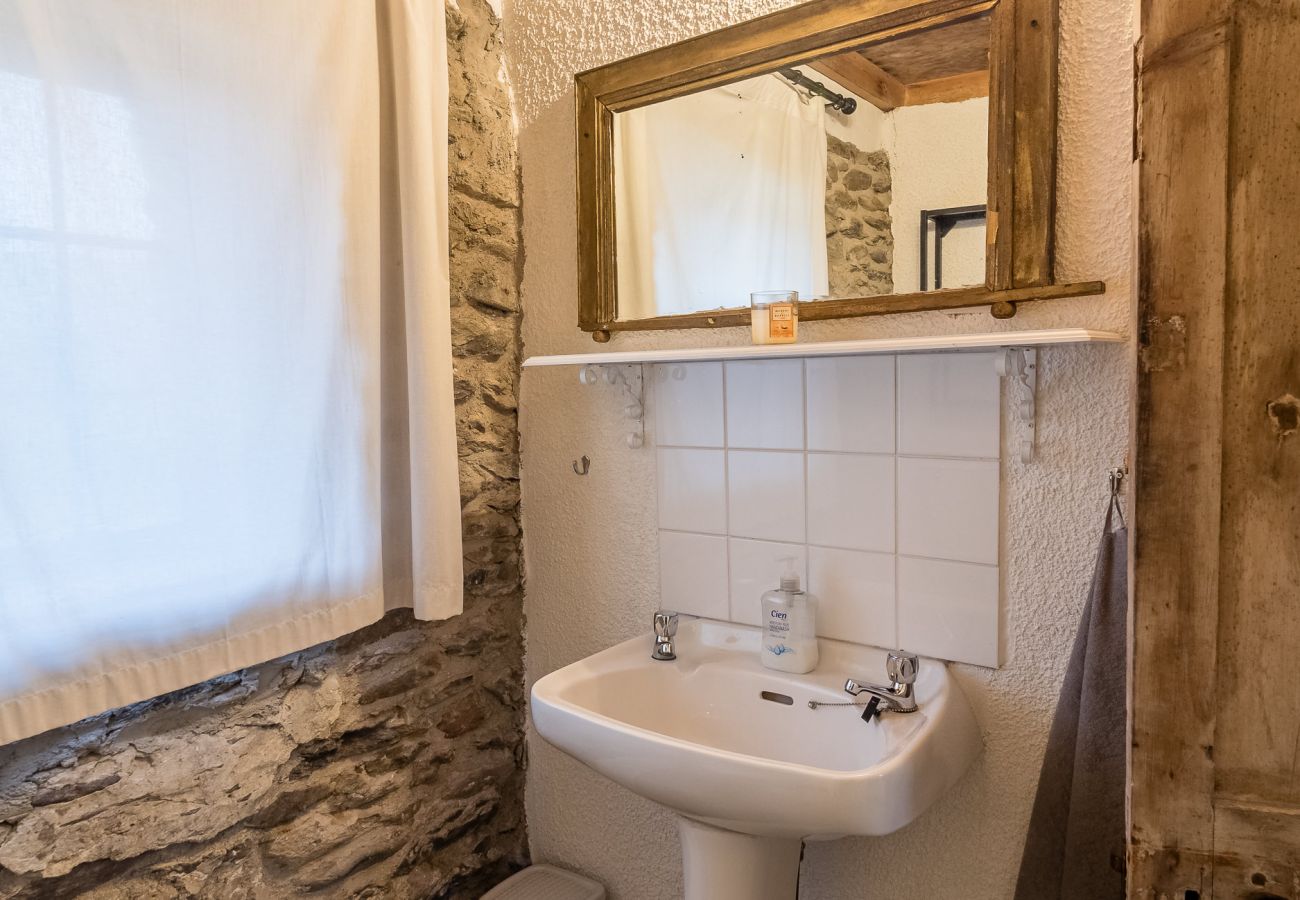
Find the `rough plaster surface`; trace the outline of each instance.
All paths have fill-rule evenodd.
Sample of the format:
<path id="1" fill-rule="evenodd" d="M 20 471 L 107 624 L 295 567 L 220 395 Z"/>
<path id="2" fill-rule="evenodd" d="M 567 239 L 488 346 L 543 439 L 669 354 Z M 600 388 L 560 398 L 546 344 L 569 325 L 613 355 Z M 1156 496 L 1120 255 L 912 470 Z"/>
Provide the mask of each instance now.
<path id="1" fill-rule="evenodd" d="M 987 179 L 987 130 L 988 100 L 981 97 L 958 102 L 899 107 L 888 115 L 886 143 L 893 168 L 894 188 L 890 212 L 893 217 L 896 247 L 903 248 L 895 256 L 894 279 L 896 293 L 920 290 L 919 267 L 920 230 L 919 215 L 921 210 L 969 205 L 985 202 Z M 944 242 L 944 288 L 984 283 L 984 227 L 958 226 Z M 934 256 L 932 245 L 929 257 L 931 268 L 929 281 L 932 285 Z"/>
<path id="2" fill-rule="evenodd" d="M 295 896 L 390 898 L 475 897 L 525 862 L 522 799 L 522 631 L 516 423 L 518 324 L 519 185 L 513 126 L 498 21 L 484 0 L 449 2 L 452 315 L 465 570 L 465 613 L 444 622 L 415 622 L 408 611 L 395 611 L 367 629 L 323 645 L 0 748 L 0 898 L 88 897 L 97 900 L 244 899 Z"/>
<path id="3" fill-rule="evenodd" d="M 921 897 L 1003 900 L 1011 894 L 1047 730 L 1086 590 L 1105 503 L 1106 468 L 1124 460 L 1128 435 L 1131 358 L 1130 347 L 1049 348 L 1040 354 L 1039 456 L 1027 466 L 1004 453 L 1002 547 L 1007 664 L 1002 670 L 954 667 L 984 727 L 987 749 L 966 778 L 913 826 L 882 840 L 849 839 L 811 846 L 804 865 L 803 900 Z M 529 370 L 522 383 L 521 428 L 526 571 L 527 667 L 530 680 L 625 638 L 646 633 L 658 596 L 653 453 L 626 449 L 622 398 L 608 387 L 580 387 L 572 370 Z M 766 12 L 787 4 L 744 0 L 513 0 L 506 6 L 506 31 L 520 115 L 524 195 L 524 334 L 526 355 L 599 350 L 576 326 L 572 73 Z M 1013 320 L 996 322 L 983 313 L 927 313 L 803 325 L 803 340 L 1075 326 L 1130 331 L 1130 244 L 1131 4 L 1125 0 L 1061 0 L 1062 29 L 1057 274 L 1062 280 L 1105 279 L 1106 296 L 1028 305 Z M 530 734 L 527 803 L 533 857 L 570 866 L 605 882 L 615 900 L 680 897 L 680 855 L 670 814 L 595 775 Z M 745 331 L 618 334 L 607 348 L 698 346 L 745 342 Z M 569 462 L 586 453 L 593 461 L 587 478 L 572 475 Z M 1014 439 L 1016 425 L 1008 417 L 1003 432 Z"/>

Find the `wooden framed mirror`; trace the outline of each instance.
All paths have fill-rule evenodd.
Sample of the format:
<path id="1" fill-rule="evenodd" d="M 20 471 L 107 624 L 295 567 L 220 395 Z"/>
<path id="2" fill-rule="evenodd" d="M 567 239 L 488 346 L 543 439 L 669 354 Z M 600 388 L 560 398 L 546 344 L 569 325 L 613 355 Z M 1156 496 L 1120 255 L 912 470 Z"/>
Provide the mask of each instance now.
<path id="1" fill-rule="evenodd" d="M 605 342 L 614 331 L 736 326 L 749 323 L 749 291 L 799 289 L 801 319 L 814 320 L 988 305 L 999 319 L 1013 316 L 1018 302 L 1102 293 L 1102 282 L 1059 284 L 1053 280 L 1058 25 L 1056 0 L 816 0 L 576 75 L 579 302 L 579 327 Z M 933 227 L 943 228 L 945 267 L 941 289 L 918 270 L 922 247 L 936 247 Z M 982 207 L 983 215 L 942 218 L 925 213 Z"/>

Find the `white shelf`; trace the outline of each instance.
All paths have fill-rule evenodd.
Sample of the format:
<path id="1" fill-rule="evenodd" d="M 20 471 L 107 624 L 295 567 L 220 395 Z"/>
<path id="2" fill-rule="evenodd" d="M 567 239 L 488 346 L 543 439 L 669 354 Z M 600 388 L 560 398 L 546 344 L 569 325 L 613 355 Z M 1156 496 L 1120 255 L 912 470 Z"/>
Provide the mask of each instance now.
<path id="1" fill-rule="evenodd" d="M 1035 347 L 1061 344 L 1122 343 L 1126 339 L 1118 333 L 1078 328 L 1056 329 L 986 333 L 768 345 L 742 345 L 725 347 L 598 352 L 566 355 L 534 356 L 524 361 L 523 367 L 606 365 L 646 363 L 678 363 L 704 361 L 846 356 L 934 351 L 952 351 L 1015 347 Z"/>

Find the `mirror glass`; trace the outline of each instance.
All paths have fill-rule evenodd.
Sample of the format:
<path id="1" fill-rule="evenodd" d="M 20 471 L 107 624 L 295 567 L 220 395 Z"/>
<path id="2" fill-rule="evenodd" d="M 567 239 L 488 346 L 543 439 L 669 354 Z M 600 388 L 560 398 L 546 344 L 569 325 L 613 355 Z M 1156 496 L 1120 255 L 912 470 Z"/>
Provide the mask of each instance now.
<path id="1" fill-rule="evenodd" d="M 983 14 L 752 77 L 614 114 L 614 187 L 619 320 L 628 320 L 747 306 L 751 291 L 797 290 L 801 300 L 855 298 L 983 284 L 987 187 L 989 15 Z"/>

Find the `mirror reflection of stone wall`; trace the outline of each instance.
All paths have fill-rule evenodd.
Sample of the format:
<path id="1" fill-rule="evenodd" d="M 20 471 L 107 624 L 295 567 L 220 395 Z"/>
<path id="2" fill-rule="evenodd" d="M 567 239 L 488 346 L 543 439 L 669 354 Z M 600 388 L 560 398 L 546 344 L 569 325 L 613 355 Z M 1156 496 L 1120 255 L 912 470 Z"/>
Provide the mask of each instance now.
<path id="1" fill-rule="evenodd" d="M 889 157 L 883 149 L 866 151 L 849 142 L 827 134 L 827 180 L 826 205 L 828 276 L 831 297 L 869 296 L 894 293 L 893 270 L 894 241 L 890 211 L 892 188 Z"/>

